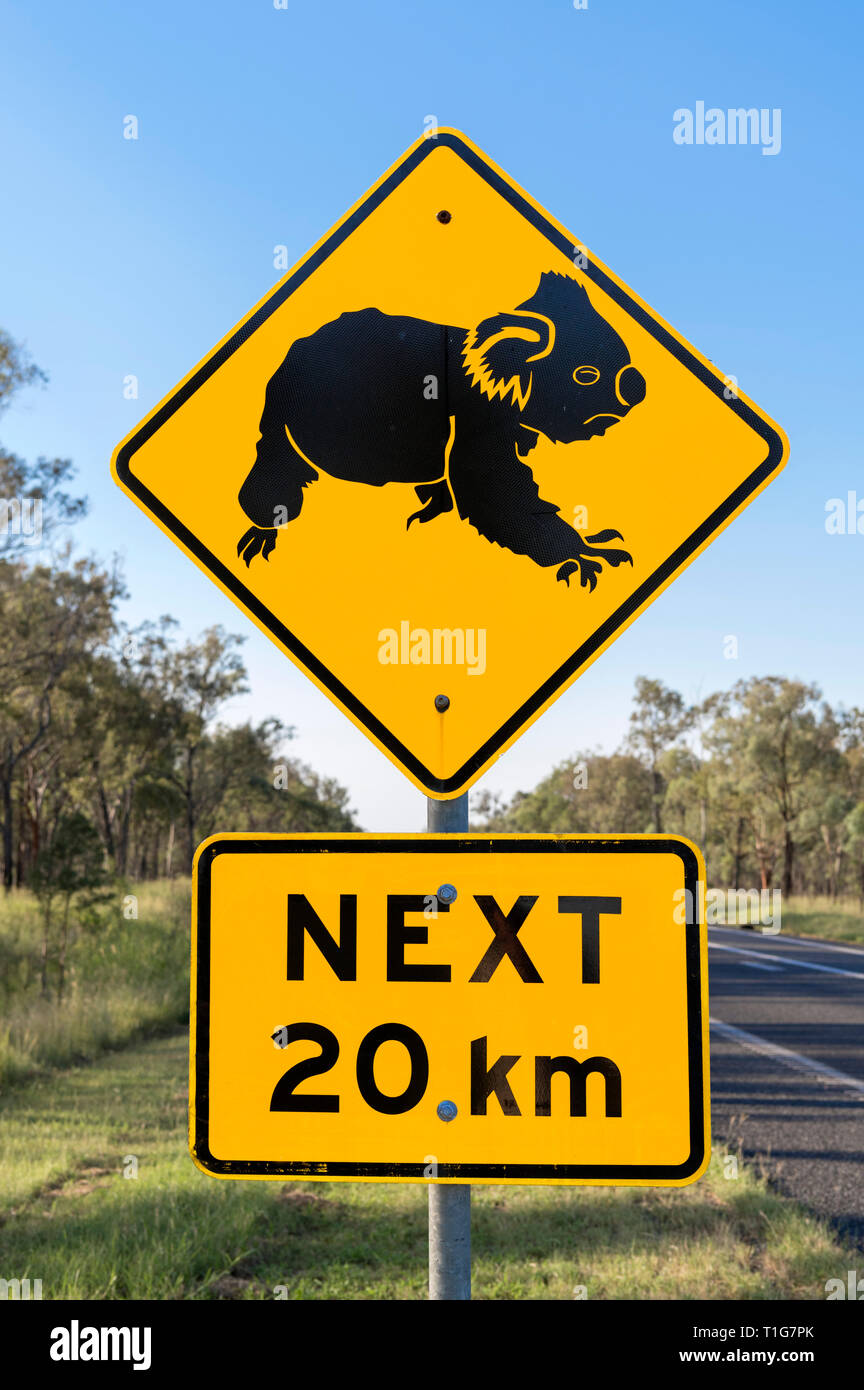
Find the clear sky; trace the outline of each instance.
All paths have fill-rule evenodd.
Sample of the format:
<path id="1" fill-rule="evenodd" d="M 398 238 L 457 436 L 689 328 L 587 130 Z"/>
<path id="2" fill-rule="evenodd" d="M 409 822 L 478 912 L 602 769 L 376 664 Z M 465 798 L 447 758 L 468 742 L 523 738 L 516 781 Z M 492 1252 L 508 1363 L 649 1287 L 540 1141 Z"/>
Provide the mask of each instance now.
<path id="1" fill-rule="evenodd" d="M 115 444 L 276 281 L 272 248 L 283 243 L 296 261 L 423 130 L 425 117 L 460 128 L 781 424 L 792 442 L 788 468 L 491 770 L 479 785 L 507 793 L 526 788 L 577 747 L 614 748 L 625 732 L 634 678 L 659 677 L 691 700 L 752 674 L 782 674 L 817 681 L 831 701 L 862 704 L 863 534 L 827 535 L 825 502 L 864 489 L 860 427 L 862 283 L 862 15 L 854 0 L 592 1 L 578 11 L 570 0 L 441 0 L 434 5 L 403 0 L 285 0 L 147 0 L 143 3 L 0 0 L 0 140 L 3 204 L 0 220 L 0 322 L 51 376 L 47 390 L 28 390 L 1 423 L 4 443 L 22 454 L 72 456 L 92 509 L 75 534 L 81 549 L 122 556 L 131 596 L 122 615 L 131 623 L 169 611 L 189 636 L 216 622 L 245 635 L 251 691 L 227 712 L 232 719 L 277 714 L 298 729 L 291 752 L 347 784 L 364 829 L 422 829 L 424 798 L 112 483 L 108 463 Z M 705 107 L 781 110 L 780 148 L 675 143 L 673 113 Z M 140 381 L 139 400 L 124 400 L 123 379 L 132 372 Z M 138 116 L 139 140 L 123 139 L 123 119 Z M 723 659 L 723 638 L 737 635 L 739 659 Z"/>

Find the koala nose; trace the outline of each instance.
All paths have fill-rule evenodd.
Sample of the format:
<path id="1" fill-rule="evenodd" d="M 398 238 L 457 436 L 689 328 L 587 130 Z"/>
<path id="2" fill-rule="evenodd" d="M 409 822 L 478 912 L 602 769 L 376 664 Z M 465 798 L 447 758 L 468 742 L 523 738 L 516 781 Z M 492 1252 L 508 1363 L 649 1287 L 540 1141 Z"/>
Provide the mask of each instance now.
<path id="1" fill-rule="evenodd" d="M 619 371 L 616 378 L 616 394 L 619 401 L 628 408 L 637 405 L 646 397 L 646 382 L 641 373 L 632 365 L 628 365 Z"/>

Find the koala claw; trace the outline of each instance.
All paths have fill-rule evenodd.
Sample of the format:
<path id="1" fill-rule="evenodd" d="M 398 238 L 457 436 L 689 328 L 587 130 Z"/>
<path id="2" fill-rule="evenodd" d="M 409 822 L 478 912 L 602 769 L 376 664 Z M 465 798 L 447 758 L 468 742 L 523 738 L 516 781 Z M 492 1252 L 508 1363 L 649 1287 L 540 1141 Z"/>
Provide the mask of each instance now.
<path id="1" fill-rule="evenodd" d="M 580 583 L 582 587 L 588 587 L 590 593 L 594 591 L 597 581 L 597 576 L 601 571 L 601 565 L 596 561 L 580 555 L 575 561 L 568 560 L 561 565 L 556 574 L 556 579 L 564 582 L 569 589 L 569 577 L 578 570 L 580 575 Z"/>
<path id="2" fill-rule="evenodd" d="M 579 561 L 580 569 L 580 583 L 582 587 L 588 587 L 589 592 L 593 592 L 596 587 L 597 581 L 597 577 L 601 571 L 601 565 L 596 561 L 581 556 Z"/>
<path id="3" fill-rule="evenodd" d="M 592 545 L 607 543 L 613 539 L 624 540 L 623 536 L 619 531 L 612 529 L 606 529 L 593 535 L 586 537 L 587 541 Z"/>
<path id="4" fill-rule="evenodd" d="M 248 569 L 253 558 L 261 553 L 266 562 L 276 545 L 277 532 L 276 528 L 263 528 L 252 526 L 241 538 L 237 547 L 237 554 L 242 557 Z"/>
<path id="5" fill-rule="evenodd" d="M 615 567 L 623 563 L 629 563 L 632 567 L 633 561 L 632 555 L 628 551 L 614 549 L 608 550 L 596 550 L 596 554 L 608 563 L 610 566 Z"/>

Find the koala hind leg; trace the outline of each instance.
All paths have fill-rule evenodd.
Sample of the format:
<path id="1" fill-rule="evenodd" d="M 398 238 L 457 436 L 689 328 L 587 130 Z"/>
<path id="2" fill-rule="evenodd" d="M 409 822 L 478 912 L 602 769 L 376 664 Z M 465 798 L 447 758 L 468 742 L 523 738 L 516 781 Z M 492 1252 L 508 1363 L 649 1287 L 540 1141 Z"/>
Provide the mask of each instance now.
<path id="1" fill-rule="evenodd" d="M 319 474 L 295 443 L 287 427 L 277 414 L 272 402 L 268 402 L 262 419 L 256 461 L 239 491 L 238 501 L 253 525 L 242 535 L 236 550 L 248 567 L 259 553 L 267 560 L 275 547 L 278 528 L 283 527 L 298 517 L 302 509 L 304 489 L 316 481 Z"/>

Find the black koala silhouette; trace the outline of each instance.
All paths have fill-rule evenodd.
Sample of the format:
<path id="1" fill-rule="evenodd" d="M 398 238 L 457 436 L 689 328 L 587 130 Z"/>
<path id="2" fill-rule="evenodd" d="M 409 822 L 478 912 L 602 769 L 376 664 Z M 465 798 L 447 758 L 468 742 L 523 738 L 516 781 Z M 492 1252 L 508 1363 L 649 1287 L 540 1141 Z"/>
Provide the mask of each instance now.
<path id="1" fill-rule="evenodd" d="M 266 560 L 275 547 L 277 531 L 300 515 L 304 489 L 318 479 L 318 467 L 336 478 L 376 486 L 397 482 L 412 484 L 423 507 L 407 519 L 425 523 L 453 508 L 485 538 L 544 567 L 557 566 L 557 578 L 566 582 L 578 569 L 581 583 L 593 591 L 604 561 L 614 567 L 633 558 L 624 549 L 597 549 L 599 544 L 624 537 L 611 529 L 584 538 L 559 516 L 559 508 L 541 498 L 526 458 L 540 437 L 567 444 L 601 435 L 644 399 L 646 386 L 623 341 L 592 305 L 585 288 L 568 276 L 546 271 L 532 297 L 513 310 L 494 315 L 467 329 L 385 314 L 374 307 L 344 314 L 294 343 L 267 386 L 256 460 L 240 491 L 239 502 L 253 524 L 237 545 L 247 565 L 261 552 Z"/>

